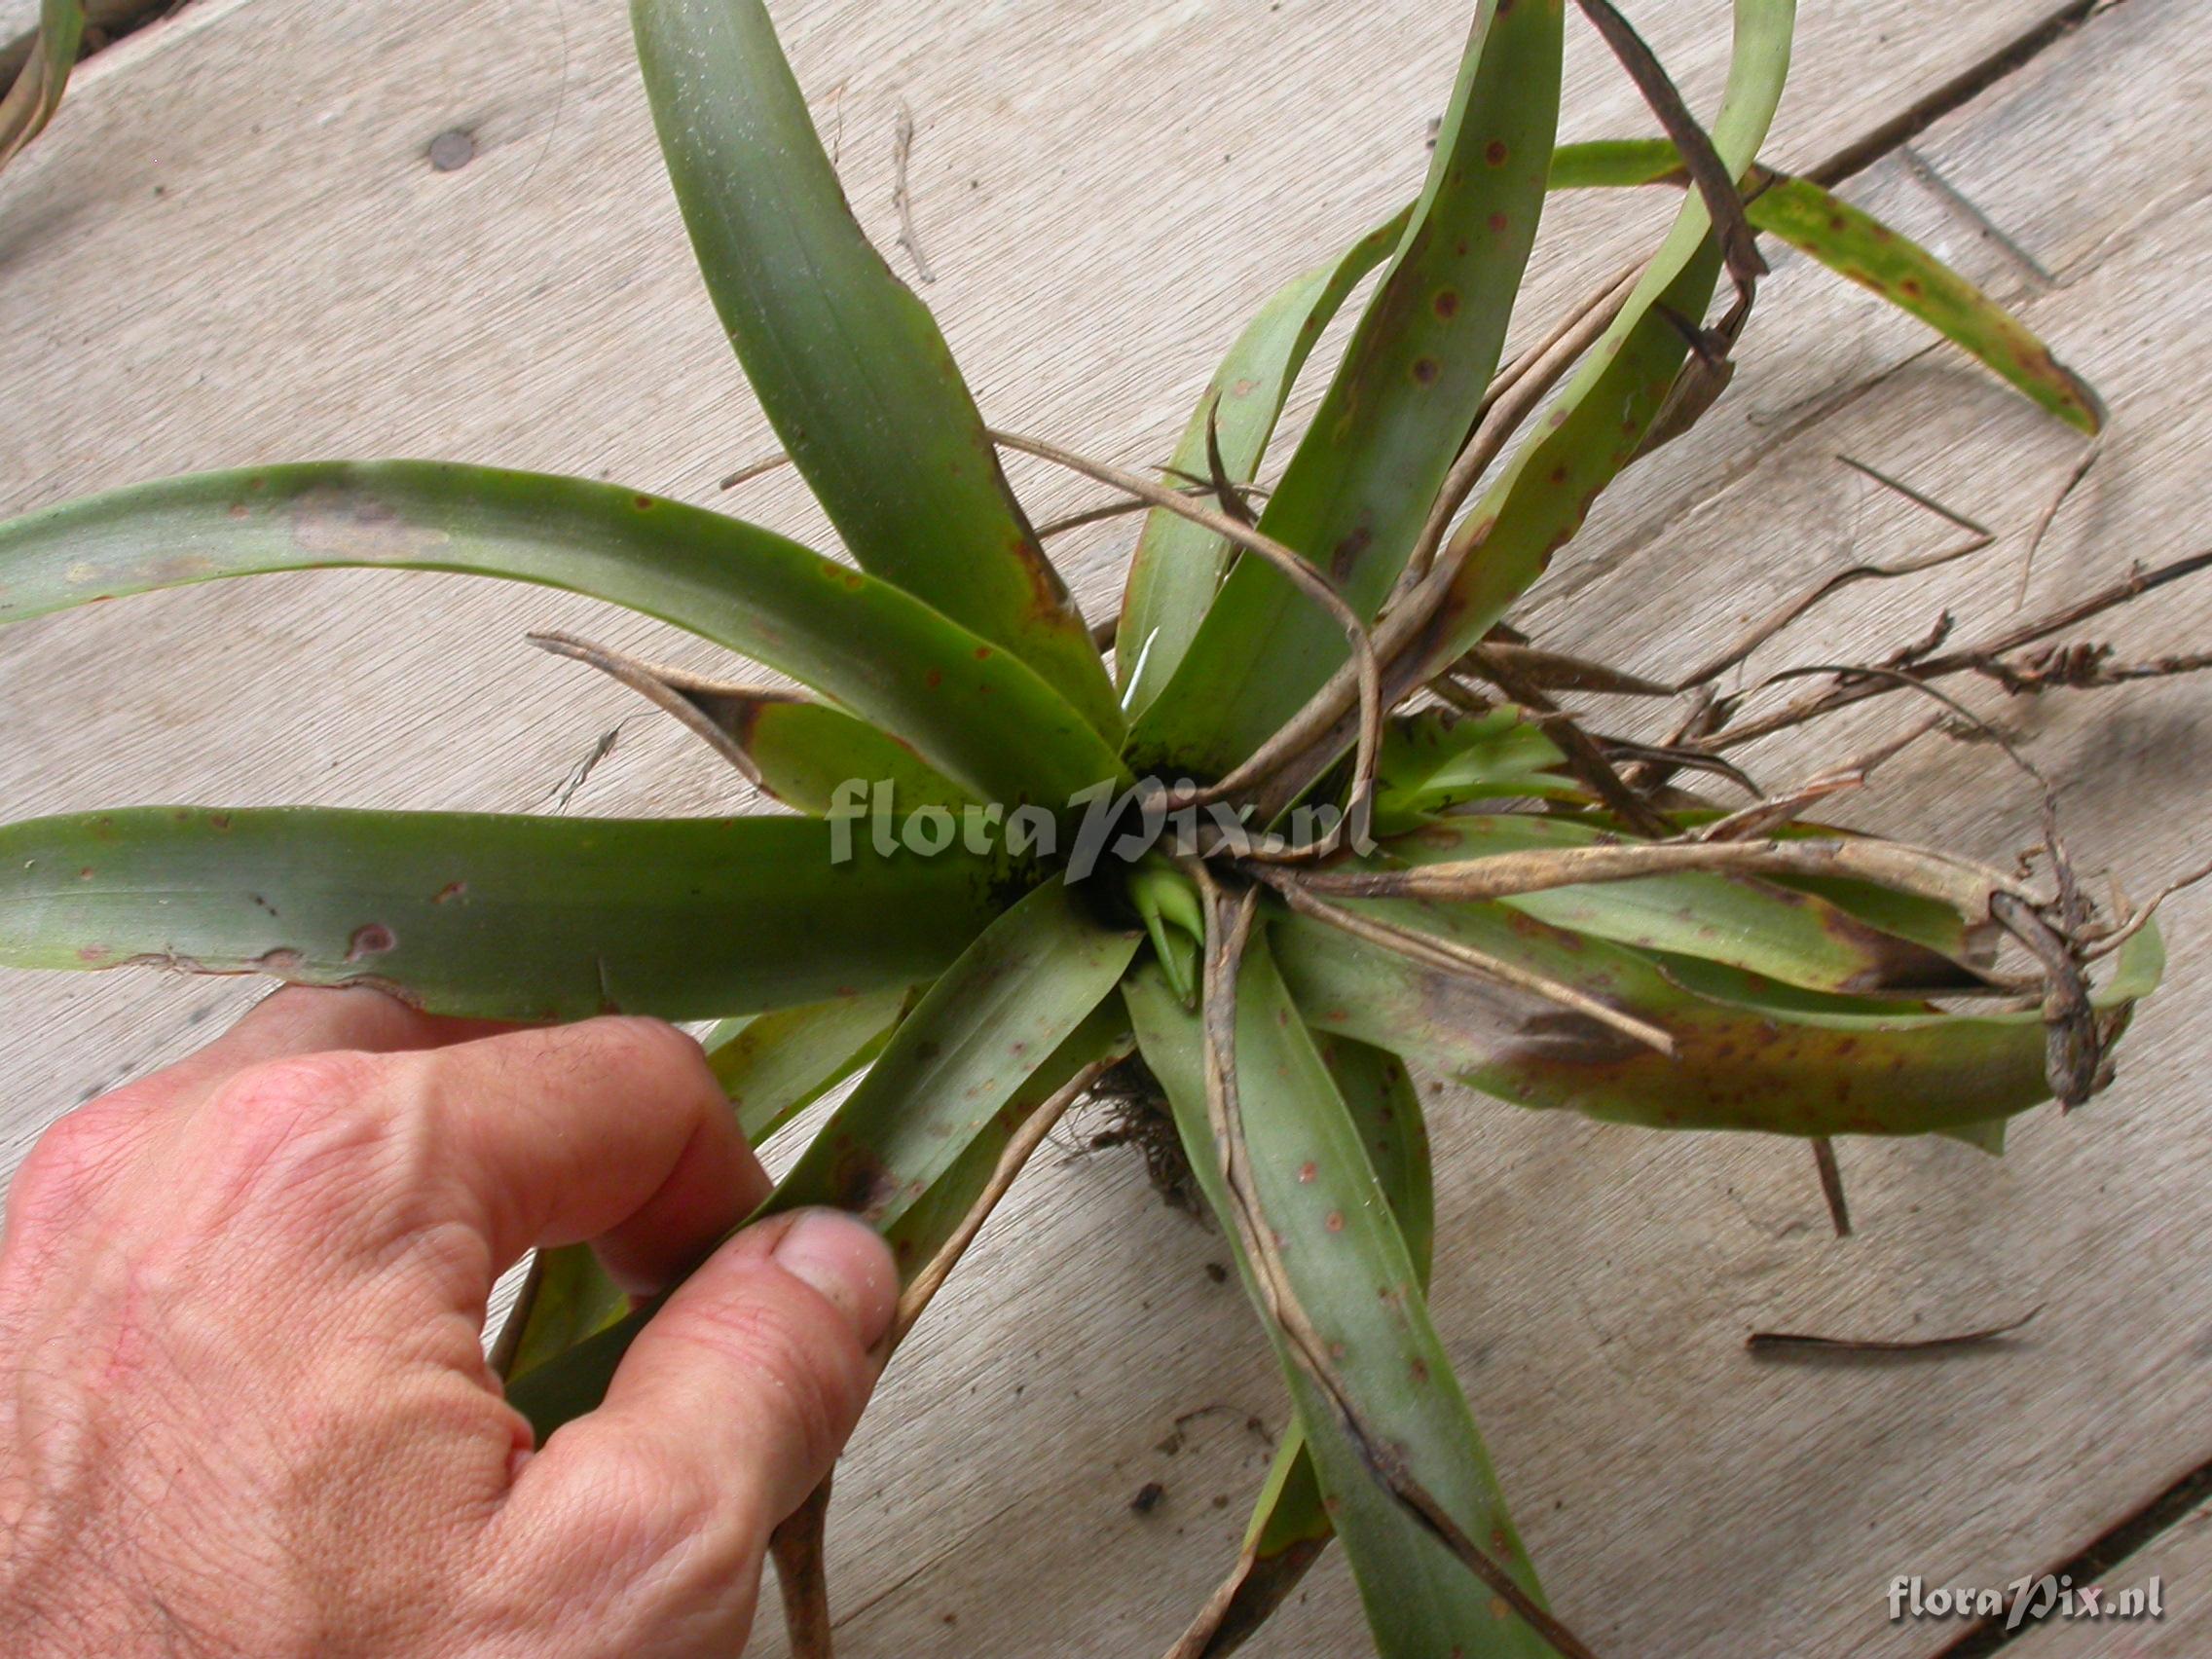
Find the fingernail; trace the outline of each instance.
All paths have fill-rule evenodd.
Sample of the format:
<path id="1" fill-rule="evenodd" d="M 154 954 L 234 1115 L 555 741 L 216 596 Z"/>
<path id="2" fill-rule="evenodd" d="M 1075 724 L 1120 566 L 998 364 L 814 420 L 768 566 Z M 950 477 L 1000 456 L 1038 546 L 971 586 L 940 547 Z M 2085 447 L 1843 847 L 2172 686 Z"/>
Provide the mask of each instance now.
<path id="1" fill-rule="evenodd" d="M 897 1303 L 897 1275 L 890 1250 L 880 1236 L 866 1224 L 836 1210 L 806 1210 L 795 1216 L 773 1248 L 774 1261 L 832 1304 L 848 1318 L 863 1348 L 873 1346 L 888 1330 Z"/>

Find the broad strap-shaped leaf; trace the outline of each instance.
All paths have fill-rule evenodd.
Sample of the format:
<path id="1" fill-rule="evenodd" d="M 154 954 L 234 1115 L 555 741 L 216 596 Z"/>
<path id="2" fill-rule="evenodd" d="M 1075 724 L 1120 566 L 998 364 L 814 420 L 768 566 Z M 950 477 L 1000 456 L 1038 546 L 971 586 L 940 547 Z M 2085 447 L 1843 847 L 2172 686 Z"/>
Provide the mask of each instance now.
<path id="1" fill-rule="evenodd" d="M 1963 1014 L 1922 1011 L 1848 1012 L 1788 986 L 1757 1002 L 1696 994 L 1633 949 L 1561 931 L 1501 903 L 1391 901 L 1357 904 L 1363 912 L 1446 938 L 1536 971 L 1663 1028 L 1676 1048 L 1670 1056 L 1530 993 L 1427 969 L 1305 917 L 1277 921 L 1272 932 L 1284 977 L 1311 1024 L 1385 1046 L 1506 1101 L 1658 1128 L 1718 1128 L 1803 1135 L 1913 1134 L 1959 1128 L 2018 1113 L 2050 1098 L 2040 1011 Z M 2154 928 L 2145 928 L 2116 956 L 2095 998 L 2109 1041 L 2158 980 L 2164 957 Z"/>
<path id="2" fill-rule="evenodd" d="M 1034 890 L 973 941 L 903 1020 L 862 1083 L 837 1110 L 754 1218 L 808 1205 L 830 1205 L 857 1213 L 886 1234 L 899 1257 L 903 1280 L 914 1275 L 988 1179 L 1012 1124 L 1093 1059 L 1105 1055 L 1126 1024 L 1115 986 L 1136 950 L 1138 935 L 1102 929 L 1064 883 L 1052 882 Z M 647 1306 L 543 1369 L 509 1396 L 542 1437 L 598 1403 L 623 1353 L 652 1311 Z"/>
<path id="3" fill-rule="evenodd" d="M 1788 242 L 1838 274 L 1882 297 L 1936 329 L 2048 412 L 2091 435 L 2102 427 L 2105 411 L 2092 387 L 2059 361 L 2036 332 L 1931 251 L 1812 180 L 1754 165 L 1743 178 L 1747 216 L 1753 227 Z M 1563 146 L 1554 154 L 1551 188 L 1624 187 L 1661 182 L 1686 183 L 1677 150 L 1664 138 L 1607 141 Z"/>
<path id="4" fill-rule="evenodd" d="M 1082 617 L 1007 483 L 977 409 L 928 309 L 892 272 L 855 221 L 759 0 L 633 0 L 632 13 L 641 65 L 667 166 L 714 304 L 767 415 L 858 563 L 1030 665 L 1111 742 L 1122 735 L 1121 710 Z"/>
<path id="5" fill-rule="evenodd" d="M 1234 1570 L 1169 1653 L 1169 1659 L 1224 1659 L 1259 1629 L 1300 1582 L 1335 1533 L 1304 1432 L 1295 1420 L 1284 1430 Z M 1424 1292 L 1428 1285 L 1433 1245 L 1434 1197 L 1427 1132 L 1420 1102 L 1402 1062 L 1388 1052 L 1341 1037 L 1315 1033 L 1315 1044 L 1373 1165 Z"/>
<path id="6" fill-rule="evenodd" d="M 1240 334 L 1216 371 L 1169 462 L 1177 474 L 1209 480 L 1217 454 L 1225 478 L 1239 485 L 1254 481 L 1285 402 L 1313 347 L 1356 283 L 1398 245 L 1410 216 L 1410 208 L 1356 240 L 1339 258 L 1302 274 L 1274 294 Z M 1182 516 L 1157 507 L 1150 512 L 1131 558 L 1117 637 L 1116 665 L 1124 708 L 1132 719 L 1144 711 L 1178 670 L 1219 588 L 1233 552 L 1228 540 Z"/>
<path id="7" fill-rule="evenodd" d="M 1618 943 L 1705 958 L 1808 989 L 1858 996 L 1887 993 L 1919 996 L 1980 990 L 1986 981 L 1964 964 L 1862 921 L 1825 899 L 1751 877 L 1706 871 L 1680 871 L 1631 880 L 1553 888 L 1505 898 L 1502 903 L 1564 930 Z M 1505 853 L 1617 844 L 1629 838 L 1567 817 L 1501 814 L 1452 816 L 1389 840 L 1371 862 L 1376 868 L 1458 862 Z"/>
<path id="8" fill-rule="evenodd" d="M 995 1114 L 976 1127 L 959 1153 L 923 1191 L 902 1200 L 883 1228 L 898 1264 L 903 1284 L 910 1284 L 968 1218 L 1017 1132 L 1039 1108 L 1092 1065 L 1124 1057 L 1133 1047 L 1129 1017 L 1119 991 L 1106 994 L 1090 1014 L 1017 1084 Z"/>
<path id="9" fill-rule="evenodd" d="M 1374 824 L 1378 833 L 1388 835 L 1417 828 L 1437 812 L 1479 799 L 1529 797 L 1584 798 L 1582 787 L 1561 772 L 1566 756 L 1553 740 L 1516 707 L 1500 707 L 1476 718 L 1430 708 L 1392 718 L 1386 722 L 1378 757 Z"/>
<path id="10" fill-rule="evenodd" d="M 1722 262 L 1705 202 L 1694 190 L 1686 196 L 1669 234 L 1609 328 L 1578 366 L 1506 470 L 1473 507 L 1459 535 L 1477 536 L 1473 550 L 1408 660 L 1408 681 L 1425 681 L 1475 645 L 1580 528 L 1593 501 L 1643 451 L 1689 352 L 1679 319 L 1701 320 L 1710 305 Z M 1727 87 L 1710 136 L 1722 162 L 1739 177 L 1751 167 L 1769 129 L 1787 76 L 1795 13 L 1794 0 L 1736 0 L 1734 43 Z"/>
<path id="11" fill-rule="evenodd" d="M 1102 740 L 1034 672 L 896 587 L 753 525 L 660 498 L 592 481 L 442 462 L 395 461 L 308 463 L 201 474 L 128 488 L 45 509 L 0 525 L 0 624 L 99 600 L 222 577 L 333 566 L 430 570 L 505 577 L 584 593 L 676 624 L 801 681 L 899 740 L 946 776 L 992 800 L 1031 799 L 1056 810 L 1086 786 L 1126 775 Z"/>
<path id="12" fill-rule="evenodd" d="M 710 1065 L 727 1095 L 748 1141 L 759 1144 L 798 1113 L 874 1059 L 917 995 L 915 988 L 889 986 L 820 1002 L 722 1020 L 702 1039 Z"/>
<path id="13" fill-rule="evenodd" d="M 41 0 L 39 30 L 31 53 L 5 95 L 0 97 L 0 168 L 4 168 L 51 121 L 58 109 L 81 47 L 88 18 L 81 0 Z"/>
<path id="14" fill-rule="evenodd" d="M 1053 881 L 1037 888 L 979 936 L 926 994 L 854 1093 L 834 1115 L 778 1188 L 778 1207 L 822 1202 L 856 1212 L 882 1230 L 894 1226 L 908 1204 L 958 1158 L 1050 1055 L 1104 1002 L 1133 956 L 1140 935 L 1103 929 L 1065 882 Z"/>
<path id="15" fill-rule="evenodd" d="M 1767 877 L 1775 884 L 1821 897 L 1864 923 L 1978 969 L 1988 969 L 1995 961 L 1999 929 L 1985 918 L 1972 924 L 1956 909 L 1936 900 L 1858 877 L 1779 873 Z M 1777 827 L 1772 832 L 1777 840 L 1862 839 L 1862 832 L 1819 821 L 1801 820 Z M 1669 815 L 1685 830 L 1707 827 L 1727 815 L 1717 808 L 1674 809 Z M 1621 832 L 1626 827 L 1607 817 L 1608 828 Z"/>
<path id="16" fill-rule="evenodd" d="M 1482 0 L 1414 219 L 1354 335 L 1330 388 L 1261 518 L 1261 528 L 1325 571 L 1356 611 L 1372 616 L 1398 576 L 1473 422 L 1495 369 L 1543 203 L 1559 105 L 1563 9 L 1551 0 L 1518 4 Z M 1132 729 L 1129 751 L 1146 768 L 1172 764 L 1208 777 L 1225 773 L 1289 719 L 1347 657 L 1343 629 L 1271 566 L 1246 558 L 1234 566 L 1180 670 Z"/>
<path id="17" fill-rule="evenodd" d="M 1002 909 L 1020 879 L 1004 862 L 950 849 L 936 858 L 877 855 L 850 827 L 800 819 L 631 820 L 298 809 L 139 808 L 29 821 L 0 828 L 0 965 L 92 970 L 142 963 L 219 973 L 259 973 L 309 984 L 377 983 L 434 1013 L 550 1021 L 619 1012 L 688 1020 L 741 1009 L 771 1009 L 915 982 L 939 971 Z"/>
<path id="18" fill-rule="evenodd" d="M 1256 1197 L 1301 1308 L 1331 1355 L 1343 1385 L 1430 1493 L 1533 1596 L 1541 1597 L 1447 1355 L 1430 1322 L 1416 1268 L 1345 1105 L 1272 966 L 1265 938 L 1257 933 L 1246 955 L 1236 1017 L 1236 1069 Z M 1533 1628 L 1493 1610 L 1493 1593 L 1416 1522 L 1380 1484 L 1332 1403 L 1288 1350 L 1271 1320 L 1271 1329 L 1339 1534 L 1346 1544 L 1382 1659 L 1430 1659 L 1448 1653 L 1536 1659 L 1552 1651 Z M 1200 1027 L 1155 974 L 1134 975 L 1125 990 L 1142 1052 L 1166 1090 L 1199 1183 L 1233 1239 L 1235 1233 L 1205 1102 Z M 1237 1250 L 1249 1291 L 1258 1298 L 1251 1266 Z"/>

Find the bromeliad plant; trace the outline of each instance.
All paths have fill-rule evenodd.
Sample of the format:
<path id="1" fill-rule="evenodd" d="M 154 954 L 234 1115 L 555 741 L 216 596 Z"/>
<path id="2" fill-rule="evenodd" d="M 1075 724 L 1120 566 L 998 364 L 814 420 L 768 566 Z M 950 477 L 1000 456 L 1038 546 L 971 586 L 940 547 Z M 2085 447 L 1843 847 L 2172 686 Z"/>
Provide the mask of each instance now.
<path id="1" fill-rule="evenodd" d="M 1952 1133 L 1995 1150 L 2008 1115 L 2102 1087 L 2112 1046 L 2161 966 L 2147 909 L 2099 920 L 2052 838 L 2042 881 L 1801 820 L 1879 757 L 1729 810 L 1673 778 L 1738 777 L 1726 750 L 1852 702 L 1975 673 L 2021 692 L 2137 677 L 2094 648 L 2043 643 L 2198 562 L 2148 573 L 1975 646 L 1842 670 L 1755 719 L 1718 679 L 1859 571 L 1822 583 L 1679 686 L 1536 648 L 1503 618 L 1622 470 L 1692 423 L 1723 388 L 1770 232 L 1916 312 L 2058 417 L 2094 431 L 2096 399 L 2022 327 L 1925 252 L 1826 193 L 1756 164 L 1790 53 L 1791 0 L 1739 0 L 1726 97 L 1708 131 L 1608 4 L 1580 2 L 1645 92 L 1665 137 L 1556 149 L 1564 0 L 1482 0 L 1423 190 L 1405 211 L 1272 297 L 1235 344 L 1167 469 L 1139 475 L 986 427 L 934 322 L 852 219 L 758 0 L 636 0 L 636 37 L 663 149 L 709 289 L 755 389 L 852 557 L 845 564 L 732 517 L 606 483 L 418 461 L 276 466 L 133 486 L 0 526 L 0 621 L 209 578 L 335 565 L 473 572 L 585 592 L 676 624 L 798 681 L 812 695 L 709 682 L 549 636 L 682 720 L 793 814 L 684 822 L 163 807 L 50 819 L 0 829 L 0 961 L 30 968 L 166 967 L 379 985 L 436 1012 L 549 1021 L 618 1010 L 720 1021 L 708 1042 L 736 1112 L 756 1138 L 864 1071 L 768 1201 L 853 1208 L 895 1245 L 908 1329 L 1047 1131 L 1111 1067 L 1159 1094 L 1202 1194 L 1227 1230 L 1297 1409 L 1238 1563 L 1173 1653 L 1225 1654 L 1273 1610 L 1333 1533 L 1344 1539 L 1383 1655 L 1587 1653 L 1547 1609 L 1427 1309 L 1433 1194 L 1412 1061 L 1505 1101 L 1643 1124 L 1799 1135 Z M 1548 189 L 1683 185 L 1665 241 L 1506 367 L 1500 355 Z M 496 1358 L 541 1434 L 591 1406 L 639 1321 L 582 1248 L 545 1254 Z M 1146 511 L 1111 658 L 1078 612 L 999 464 L 1007 447 L 1064 462 Z M 1311 424 L 1268 492 L 1254 485 L 1283 404 L 1323 326 L 1378 267 L 1382 273 Z M 1690 699 L 1675 736 L 1642 746 L 1597 736 L 1554 698 L 1578 689 Z M 826 1490 L 778 1537 L 795 1642 L 829 1650 L 819 1540 Z M 850 816 L 880 788 L 903 813 L 965 832 L 881 839 Z M 1070 862 L 1079 822 L 1101 803 L 1116 855 Z"/>

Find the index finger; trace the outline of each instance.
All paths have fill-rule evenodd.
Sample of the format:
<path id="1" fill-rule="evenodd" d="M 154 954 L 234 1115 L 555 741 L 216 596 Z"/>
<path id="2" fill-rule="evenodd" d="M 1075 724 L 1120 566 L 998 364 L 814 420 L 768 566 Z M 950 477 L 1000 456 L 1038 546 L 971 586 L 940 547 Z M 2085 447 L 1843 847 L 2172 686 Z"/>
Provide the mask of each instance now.
<path id="1" fill-rule="evenodd" d="M 697 1043 L 658 1020 L 608 1016 L 566 1026 L 515 1031 L 425 1051 L 324 1053 L 249 1068 L 214 1089 L 192 1118 L 183 1166 L 215 1171 L 199 1201 L 223 1208 L 195 1231 L 240 1232 L 239 1223 L 265 1216 L 273 1247 L 292 1250 L 307 1230 L 319 1255 L 371 1272 L 415 1243 L 449 1238 L 457 1225 L 479 1242 L 445 1295 L 457 1307 L 487 1295 L 493 1278 L 531 1246 L 593 1240 L 611 1272 L 633 1288 L 652 1290 L 690 1265 L 765 1196 L 769 1185 Z"/>

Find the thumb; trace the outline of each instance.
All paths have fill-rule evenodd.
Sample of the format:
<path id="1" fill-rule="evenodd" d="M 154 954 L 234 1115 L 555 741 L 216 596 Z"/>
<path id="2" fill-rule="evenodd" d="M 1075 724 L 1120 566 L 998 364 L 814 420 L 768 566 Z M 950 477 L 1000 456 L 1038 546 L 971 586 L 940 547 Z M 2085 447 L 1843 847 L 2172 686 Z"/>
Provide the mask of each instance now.
<path id="1" fill-rule="evenodd" d="M 520 1467 L 504 1516 L 539 1563 L 570 1588 L 604 1577 L 613 1555 L 628 1555 L 633 1570 L 680 1555 L 694 1585 L 719 1579 L 727 1594 L 741 1591 L 747 1616 L 767 1534 L 825 1478 L 859 1419 L 882 1363 L 877 1347 L 890 1328 L 899 1292 L 892 1252 L 870 1228 L 837 1211 L 803 1210 L 758 1223 L 734 1236 L 679 1287 L 631 1344 L 600 1407 L 561 1428 Z M 563 1580 L 561 1559 L 584 1570 Z"/>

